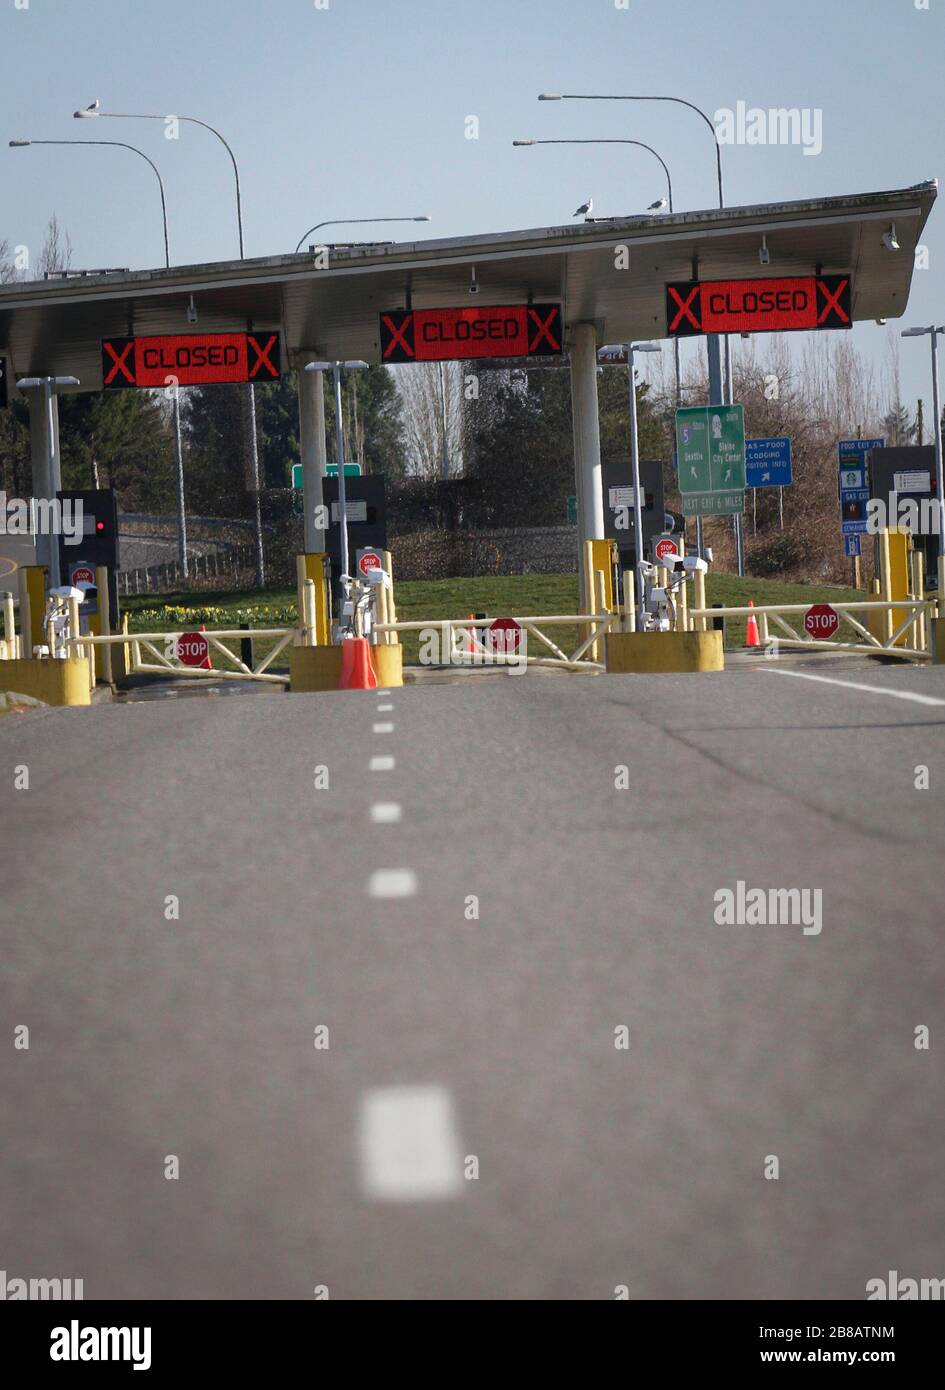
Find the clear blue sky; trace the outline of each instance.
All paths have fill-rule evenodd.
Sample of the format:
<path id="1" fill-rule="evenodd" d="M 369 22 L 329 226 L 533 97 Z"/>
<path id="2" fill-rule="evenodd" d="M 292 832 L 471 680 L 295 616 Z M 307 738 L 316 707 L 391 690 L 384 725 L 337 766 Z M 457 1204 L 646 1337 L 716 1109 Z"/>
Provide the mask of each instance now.
<path id="1" fill-rule="evenodd" d="M 291 251 L 308 226 L 324 218 L 429 212 L 434 221 L 420 233 L 445 236 L 564 222 L 589 193 L 599 214 L 636 212 L 663 192 L 661 171 L 645 152 L 626 148 L 514 150 L 513 137 L 631 136 L 656 146 L 673 172 L 676 209 L 712 207 L 715 197 L 712 136 L 692 113 L 663 105 L 536 102 L 538 91 L 663 92 L 684 95 L 710 112 L 737 105 L 821 109 L 824 151 L 812 158 L 796 147 L 730 146 L 724 152 L 726 200 L 733 204 L 890 188 L 945 174 L 942 101 L 945 2 L 916 0 L 631 0 L 620 10 L 613 0 L 331 0 L 326 10 L 304 0 L 30 0 L 0 0 L 0 238 L 38 248 L 53 210 L 71 234 L 77 266 L 160 265 L 163 256 L 156 186 L 145 164 L 121 150 L 6 149 L 9 137 L 122 139 L 140 145 L 160 167 L 168 187 L 172 261 L 187 264 L 237 255 L 232 175 L 224 152 L 209 134 L 185 125 L 180 141 L 166 140 L 158 122 L 73 122 L 71 112 L 98 97 L 104 110 L 178 111 L 219 125 L 241 161 L 247 255 Z M 926 231 L 932 267 L 917 273 L 906 323 L 945 321 L 945 212 L 938 210 Z M 902 345 L 904 395 L 929 397 L 927 355 L 919 343 Z M 855 329 L 858 344 L 885 361 L 885 331 L 867 324 Z M 465 139 L 464 120 L 479 117 L 480 139 Z M 370 234 L 395 237 L 412 229 L 379 227 Z"/>

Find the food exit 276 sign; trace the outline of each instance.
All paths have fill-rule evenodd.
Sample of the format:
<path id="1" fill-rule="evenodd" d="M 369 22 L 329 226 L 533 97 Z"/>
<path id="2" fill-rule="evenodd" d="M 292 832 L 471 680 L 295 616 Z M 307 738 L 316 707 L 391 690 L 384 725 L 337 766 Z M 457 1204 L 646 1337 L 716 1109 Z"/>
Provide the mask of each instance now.
<path id="1" fill-rule="evenodd" d="M 796 331 L 852 327 L 852 277 L 846 274 L 677 283 L 666 284 L 667 335 L 671 337 L 749 332 Z"/>
<path id="2" fill-rule="evenodd" d="M 506 305 L 387 311 L 380 315 L 381 360 L 386 363 L 462 360 L 481 358 L 561 355 L 562 351 L 561 308 L 559 304 Z"/>
<path id="3" fill-rule="evenodd" d="M 280 340 L 277 332 L 256 333 L 219 333 L 113 338 L 102 340 L 103 385 L 105 389 L 132 388 L 157 388 L 176 383 L 181 386 L 274 381 L 280 377 Z"/>

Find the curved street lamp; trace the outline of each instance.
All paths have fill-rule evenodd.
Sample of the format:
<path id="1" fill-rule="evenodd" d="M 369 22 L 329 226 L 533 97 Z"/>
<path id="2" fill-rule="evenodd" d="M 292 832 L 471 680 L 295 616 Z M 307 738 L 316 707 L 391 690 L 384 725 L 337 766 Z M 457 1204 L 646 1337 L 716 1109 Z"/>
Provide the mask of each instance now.
<path id="1" fill-rule="evenodd" d="M 182 446 L 182 436 L 179 397 L 179 387 L 175 386 L 172 401 L 172 410 L 174 422 L 177 484 L 178 536 L 179 559 L 183 576 L 188 577 L 189 571 L 186 523 Z M 160 191 L 166 268 L 170 269 L 169 242 L 166 200 L 163 179 L 156 165 L 143 151 L 124 142 L 92 140 L 13 140 L 8 143 L 13 148 L 29 147 L 33 145 L 106 146 L 127 149 L 144 159 L 152 169 L 157 179 Z"/>
<path id="2" fill-rule="evenodd" d="M 334 219 L 320 222 L 306 232 L 299 241 L 294 254 L 298 254 L 307 237 L 324 226 L 335 225 L 349 225 L 373 223 L 429 222 L 431 219 L 428 214 L 410 217 L 384 217 L 372 218 Z"/>

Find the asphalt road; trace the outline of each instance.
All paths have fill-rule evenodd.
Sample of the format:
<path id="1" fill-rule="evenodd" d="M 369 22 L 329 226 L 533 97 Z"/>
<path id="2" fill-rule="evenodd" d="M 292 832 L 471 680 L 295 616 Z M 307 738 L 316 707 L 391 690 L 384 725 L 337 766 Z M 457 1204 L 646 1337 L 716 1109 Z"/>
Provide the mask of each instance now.
<path id="1" fill-rule="evenodd" d="M 942 864 L 945 787 L 945 671 L 784 659 L 712 677 L 486 678 L 372 694 L 176 699 L 0 718 L 3 887 L 1 1262 L 9 1277 L 83 1277 L 86 1297 L 309 1299 L 320 1285 L 334 1298 L 612 1299 L 623 1285 L 633 1298 L 864 1298 L 870 1277 L 943 1277 L 945 1133 L 941 1120 L 945 982 Z M 715 894 L 737 885 L 821 890 L 821 927 L 717 924 Z M 30 790 L 11 792 L 14 767 L 29 766 Z M 13 1048 L 14 1027 L 30 1027 L 29 1050 Z M 180 920 L 165 920 L 167 895 L 179 897 Z M 930 789 L 916 790 L 917 765 L 929 767 Z M 916 1050 L 915 1029 L 929 1027 L 930 1049 Z M 178 1156 L 180 1178 L 165 1178 L 166 1156 Z"/>

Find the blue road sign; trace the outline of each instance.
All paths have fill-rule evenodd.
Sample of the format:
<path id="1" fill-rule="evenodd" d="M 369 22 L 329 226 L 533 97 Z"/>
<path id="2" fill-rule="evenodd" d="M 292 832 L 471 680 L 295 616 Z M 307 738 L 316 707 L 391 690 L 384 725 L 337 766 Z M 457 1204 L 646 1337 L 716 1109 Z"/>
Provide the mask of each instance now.
<path id="1" fill-rule="evenodd" d="M 861 545 L 860 536 L 856 534 L 844 534 L 843 539 L 845 556 L 849 558 L 857 557 L 861 555 Z"/>
<path id="2" fill-rule="evenodd" d="M 866 453 L 874 449 L 885 447 L 885 440 L 880 438 L 838 441 L 838 480 L 841 521 L 841 530 L 844 540 L 867 533 L 867 503 L 870 495 L 866 477 Z"/>
<path id="3" fill-rule="evenodd" d="M 793 483 L 792 467 L 791 440 L 785 437 L 746 439 L 746 486 L 751 487 L 787 486 Z"/>

